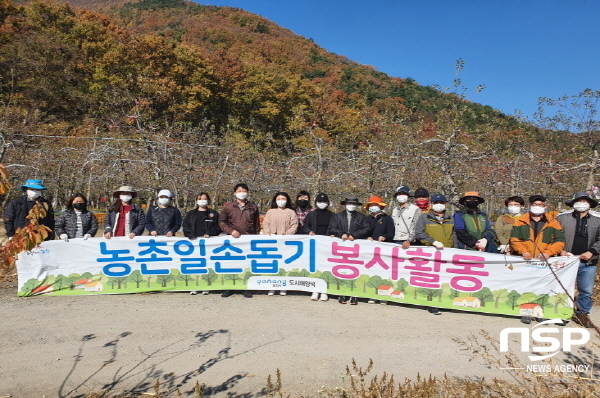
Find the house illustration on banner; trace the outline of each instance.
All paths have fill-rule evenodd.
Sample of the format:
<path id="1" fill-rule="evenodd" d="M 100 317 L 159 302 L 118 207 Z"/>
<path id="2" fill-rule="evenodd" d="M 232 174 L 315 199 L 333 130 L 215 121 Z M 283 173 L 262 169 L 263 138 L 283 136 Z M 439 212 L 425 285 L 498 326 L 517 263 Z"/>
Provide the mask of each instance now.
<path id="1" fill-rule="evenodd" d="M 453 305 L 458 306 L 466 307 L 477 308 L 481 307 L 481 301 L 479 298 L 475 297 L 455 297 L 453 301 Z"/>
<path id="2" fill-rule="evenodd" d="M 390 295 L 390 297 L 400 299 L 404 299 L 404 293 L 400 291 L 393 291 Z"/>
<path id="3" fill-rule="evenodd" d="M 99 281 L 95 281 L 91 282 L 86 283 L 84 288 L 85 292 L 101 292 L 103 289 L 103 284 Z"/>
<path id="4" fill-rule="evenodd" d="M 91 282 L 91 280 L 89 279 L 79 279 L 81 280 L 77 280 L 74 284 L 74 289 L 84 289 L 87 283 Z"/>
<path id="5" fill-rule="evenodd" d="M 377 293 L 378 295 L 382 295 L 389 296 L 394 292 L 394 288 L 392 286 L 386 285 L 380 285 L 378 288 Z"/>
<path id="6" fill-rule="evenodd" d="M 520 315 L 525 316 L 529 316 L 537 318 L 543 318 L 544 314 L 542 306 L 536 303 L 526 303 L 519 306 L 520 314 Z"/>

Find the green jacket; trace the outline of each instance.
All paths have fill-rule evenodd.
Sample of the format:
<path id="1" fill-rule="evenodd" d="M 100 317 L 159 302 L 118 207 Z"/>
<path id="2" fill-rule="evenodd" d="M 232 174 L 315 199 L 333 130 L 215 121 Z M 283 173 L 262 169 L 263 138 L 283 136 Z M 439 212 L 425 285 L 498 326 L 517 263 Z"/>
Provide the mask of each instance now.
<path id="1" fill-rule="evenodd" d="M 453 248 L 457 247 L 457 241 L 452 217 L 446 213 L 441 220 L 438 220 L 432 210 L 427 213 L 425 213 L 420 216 L 417 222 L 416 229 L 416 238 L 424 245 L 432 245 L 434 241 L 438 241 L 442 243 L 444 247 Z"/>

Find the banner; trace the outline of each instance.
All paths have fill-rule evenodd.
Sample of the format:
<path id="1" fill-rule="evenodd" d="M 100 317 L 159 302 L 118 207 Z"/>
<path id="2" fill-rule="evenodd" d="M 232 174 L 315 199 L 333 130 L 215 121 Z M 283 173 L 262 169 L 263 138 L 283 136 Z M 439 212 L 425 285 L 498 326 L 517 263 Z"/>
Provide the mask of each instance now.
<path id="1" fill-rule="evenodd" d="M 247 235 L 236 238 L 224 236 L 193 240 L 177 237 L 98 238 L 45 242 L 34 250 L 20 254 L 17 263 L 19 284 L 18 296 L 27 296 L 40 294 L 61 295 L 115 294 L 157 291 L 228 290 L 297 290 L 366 298 L 411 304 L 471 311 L 543 318 L 570 318 L 573 312 L 572 304 L 554 276 L 554 271 L 569 293 L 573 294 L 579 261 L 576 257 L 554 257 L 549 260 L 552 270 L 542 261 L 526 261 L 519 257 L 447 248 L 439 251 L 432 247 L 414 246 L 406 250 L 395 244 L 356 240 L 351 242 L 325 236 L 292 235 L 286 236 Z"/>

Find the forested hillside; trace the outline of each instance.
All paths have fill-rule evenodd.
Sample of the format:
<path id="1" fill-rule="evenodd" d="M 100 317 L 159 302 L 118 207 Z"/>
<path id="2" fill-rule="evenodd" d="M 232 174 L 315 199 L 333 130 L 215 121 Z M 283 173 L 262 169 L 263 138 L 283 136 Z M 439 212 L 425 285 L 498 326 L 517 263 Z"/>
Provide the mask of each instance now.
<path id="1" fill-rule="evenodd" d="M 317 44 L 263 18 L 239 9 L 201 5 L 181 0 L 143 0 L 138 2 L 79 0 L 63 3 L 37 0 L 16 5 L 7 0 L 0 0 L 0 127 L 6 144 L 2 162 L 8 165 L 16 186 L 25 178 L 42 178 L 51 189 L 49 195 L 60 203 L 73 191 L 81 191 L 97 201 L 123 183 L 134 185 L 146 201 L 161 187 L 175 191 L 182 206 L 199 190 L 208 190 L 220 202 L 229 199 L 230 186 L 242 180 L 249 184 L 257 197 L 266 198 L 276 190 L 346 193 L 388 193 L 401 183 L 454 195 L 465 190 L 479 190 L 491 195 L 542 193 L 567 193 L 582 187 L 578 177 L 564 170 L 581 161 L 581 149 L 565 134 L 542 131 L 486 106 L 470 102 L 459 81 L 451 94 L 420 85 L 412 79 L 393 77 L 324 50 Z M 455 77 L 449 70 L 449 82 Z"/>

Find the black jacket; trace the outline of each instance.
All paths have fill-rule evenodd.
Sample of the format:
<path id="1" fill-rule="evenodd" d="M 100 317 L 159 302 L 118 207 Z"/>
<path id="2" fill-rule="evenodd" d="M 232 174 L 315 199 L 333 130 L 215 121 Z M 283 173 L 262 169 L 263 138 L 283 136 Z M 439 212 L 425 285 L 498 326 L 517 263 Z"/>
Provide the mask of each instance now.
<path id="1" fill-rule="evenodd" d="M 334 213 L 327 209 L 322 210 L 317 208 L 313 211 L 307 214 L 304 220 L 304 226 L 300 228 L 297 233 L 300 234 L 308 234 L 312 232 L 318 235 L 327 235 L 329 223 L 334 215 Z"/>
<path id="2" fill-rule="evenodd" d="M 354 211 L 351 216 L 351 225 L 348 233 L 347 211 L 345 210 L 332 216 L 329 225 L 327 235 L 332 235 L 337 237 L 341 237 L 345 234 L 348 234 L 357 239 L 365 239 L 371 236 L 372 231 L 368 221 L 368 217 L 361 213 Z"/>
<path id="3" fill-rule="evenodd" d="M 218 236 L 221 232 L 219 225 L 219 213 L 212 209 L 209 209 L 205 212 L 201 212 L 196 209 L 193 209 L 187 213 L 183 223 L 183 231 L 185 236 L 190 239 L 194 239 L 205 235 L 214 236 Z"/>
<path id="4" fill-rule="evenodd" d="M 393 242 L 395 234 L 395 226 L 394 221 L 390 215 L 383 213 L 377 217 L 369 216 L 368 219 L 372 230 L 372 234 L 371 236 L 374 240 L 378 240 L 382 235 L 385 239 L 385 242 Z"/>
<path id="5" fill-rule="evenodd" d="M 77 217 L 74 210 L 66 210 L 57 217 L 55 224 L 55 231 L 58 236 L 62 234 L 67 234 L 69 239 L 75 238 L 77 229 Z M 98 229 L 97 221 L 95 215 L 89 211 L 85 211 L 81 213 L 82 227 L 82 235 L 89 234 L 94 237 Z"/>
<path id="6" fill-rule="evenodd" d="M 47 211 L 46 217 L 37 220 L 39 223 L 51 229 L 52 231 L 46 240 L 53 240 L 55 236 L 54 232 L 55 224 L 54 214 L 52 206 L 45 198 L 41 197 L 34 201 L 28 200 L 27 196 L 24 195 L 10 202 L 5 213 L 4 219 L 5 229 L 8 237 L 14 236 L 16 229 L 24 227 L 29 224 L 29 220 L 26 218 L 36 202 L 39 202 L 46 205 Z"/>
<path id="7" fill-rule="evenodd" d="M 158 206 L 153 206 L 149 208 L 145 218 L 145 228 L 150 232 L 156 231 L 158 235 L 166 235 L 169 231 L 174 235 L 181 228 L 182 222 L 181 212 L 176 207 L 168 206 L 165 209 Z"/>

